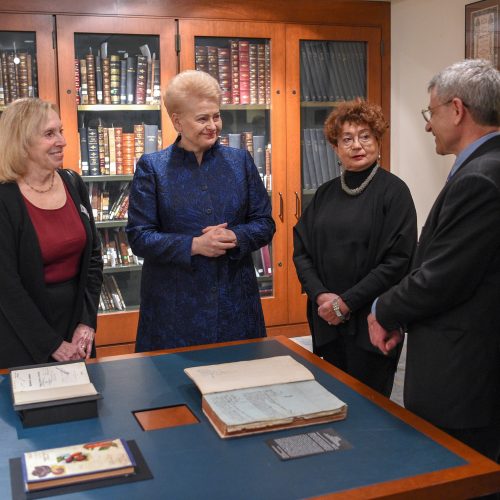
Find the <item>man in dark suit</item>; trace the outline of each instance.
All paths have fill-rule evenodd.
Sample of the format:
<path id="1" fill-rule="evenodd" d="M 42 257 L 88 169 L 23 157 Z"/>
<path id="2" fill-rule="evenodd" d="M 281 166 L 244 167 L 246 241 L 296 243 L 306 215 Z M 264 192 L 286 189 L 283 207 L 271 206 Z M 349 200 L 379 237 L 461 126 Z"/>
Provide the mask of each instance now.
<path id="1" fill-rule="evenodd" d="M 429 85 L 430 106 L 422 112 L 426 122 L 425 130 L 434 134 L 437 154 L 456 154 L 456 159 L 446 184 L 436 199 L 423 228 L 411 272 L 399 283 L 377 299 L 368 320 L 372 343 L 386 354 L 404 338 L 400 332 L 406 330 L 408 340 L 404 394 L 405 407 L 496 461 L 500 460 L 500 72 L 487 62 L 480 60 L 466 60 L 447 67 L 432 79 Z"/>

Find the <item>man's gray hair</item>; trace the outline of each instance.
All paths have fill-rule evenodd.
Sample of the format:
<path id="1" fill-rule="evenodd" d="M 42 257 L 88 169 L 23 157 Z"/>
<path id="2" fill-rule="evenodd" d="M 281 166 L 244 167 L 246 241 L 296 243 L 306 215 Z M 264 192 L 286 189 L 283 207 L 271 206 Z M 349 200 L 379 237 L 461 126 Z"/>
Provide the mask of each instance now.
<path id="1" fill-rule="evenodd" d="M 492 126 L 500 126 L 500 72 L 488 61 L 480 59 L 467 59 L 448 66 L 432 78 L 428 86 L 428 91 L 435 89 L 437 96 L 442 103 L 449 101 L 455 97 L 461 98 L 475 122 L 481 125 Z"/>

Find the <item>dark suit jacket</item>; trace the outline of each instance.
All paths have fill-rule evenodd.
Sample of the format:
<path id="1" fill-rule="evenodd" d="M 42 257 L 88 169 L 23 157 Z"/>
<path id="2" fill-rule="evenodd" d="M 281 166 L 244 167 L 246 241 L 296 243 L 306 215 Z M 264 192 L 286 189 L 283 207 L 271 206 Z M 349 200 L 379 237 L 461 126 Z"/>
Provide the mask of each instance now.
<path id="1" fill-rule="evenodd" d="M 95 328 L 100 290 L 102 279 L 102 262 L 99 237 L 97 235 L 87 192 L 80 177 L 61 169 L 59 173 L 64 181 L 81 217 L 87 236 L 87 241 L 81 263 L 75 307 L 73 314 L 72 326 L 65 339 L 56 333 L 45 319 L 49 317 L 42 258 L 37 236 L 20 191 L 16 183 L 0 184 L 0 355 L 0 368 L 52 361 L 51 354 L 57 349 L 63 340 L 69 340 L 76 326 L 80 322 Z"/>
<path id="2" fill-rule="evenodd" d="M 405 407 L 438 426 L 450 428 L 470 428 L 486 426 L 500 420 L 500 136 L 487 141 L 472 154 L 445 186 L 435 201 L 421 234 L 412 272 L 398 284 L 380 297 L 376 311 L 378 321 L 389 330 L 406 324 L 408 333 L 408 347 L 405 386 Z"/>

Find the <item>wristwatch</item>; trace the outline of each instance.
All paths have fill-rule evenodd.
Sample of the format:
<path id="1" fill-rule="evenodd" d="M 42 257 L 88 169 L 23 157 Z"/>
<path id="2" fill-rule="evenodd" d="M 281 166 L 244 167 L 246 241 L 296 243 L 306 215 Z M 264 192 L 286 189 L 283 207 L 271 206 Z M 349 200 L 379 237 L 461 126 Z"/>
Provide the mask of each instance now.
<path id="1" fill-rule="evenodd" d="M 338 299 L 334 299 L 332 302 L 332 307 L 333 311 L 335 314 L 340 320 L 343 324 L 347 319 L 346 316 L 342 313 L 340 309 L 340 305 Z"/>

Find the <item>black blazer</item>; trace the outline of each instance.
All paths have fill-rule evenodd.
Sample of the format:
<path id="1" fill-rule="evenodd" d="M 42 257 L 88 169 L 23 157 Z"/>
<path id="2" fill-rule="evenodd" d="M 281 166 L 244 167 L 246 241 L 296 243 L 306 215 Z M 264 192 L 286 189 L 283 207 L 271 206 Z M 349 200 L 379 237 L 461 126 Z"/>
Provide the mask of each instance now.
<path id="1" fill-rule="evenodd" d="M 51 355 L 59 346 L 63 340 L 70 340 L 75 327 L 80 322 L 96 329 L 97 310 L 102 279 L 102 262 L 100 242 L 95 226 L 87 192 L 82 180 L 76 173 L 66 170 L 58 170 L 59 174 L 65 183 L 81 217 L 87 237 L 87 243 L 82 257 L 78 284 L 76 305 L 72 317 L 72 326 L 64 339 L 57 334 L 48 323 L 46 319 L 49 315 L 41 252 L 36 233 L 30 218 L 21 193 L 16 183 L 0 184 L 0 361 L 0 368 L 52 361 Z"/>
<path id="2" fill-rule="evenodd" d="M 378 321 L 387 329 L 407 325 L 408 345 L 404 400 L 407 408 L 439 426 L 450 428 L 469 428 L 487 426 L 500 420 L 500 136 L 496 136 L 479 147 L 465 162 L 438 195 L 422 231 L 412 271 L 401 282 L 379 298 L 376 312 Z"/>

